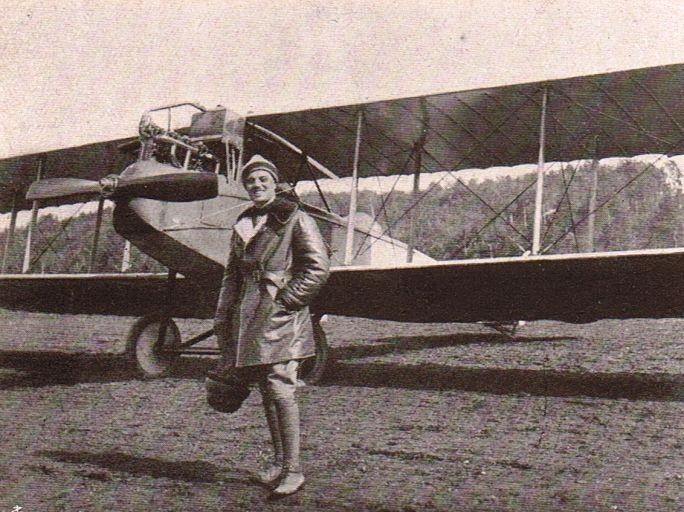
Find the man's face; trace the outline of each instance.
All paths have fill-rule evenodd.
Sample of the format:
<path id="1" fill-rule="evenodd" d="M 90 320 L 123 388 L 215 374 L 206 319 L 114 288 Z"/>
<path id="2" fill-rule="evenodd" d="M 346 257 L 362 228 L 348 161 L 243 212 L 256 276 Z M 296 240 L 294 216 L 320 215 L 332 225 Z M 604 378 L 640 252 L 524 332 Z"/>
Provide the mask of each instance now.
<path id="1" fill-rule="evenodd" d="M 264 170 L 255 170 L 248 175 L 244 181 L 244 186 L 254 204 L 258 206 L 263 206 L 275 198 L 276 192 L 276 184 L 272 175 L 268 172 Z"/>

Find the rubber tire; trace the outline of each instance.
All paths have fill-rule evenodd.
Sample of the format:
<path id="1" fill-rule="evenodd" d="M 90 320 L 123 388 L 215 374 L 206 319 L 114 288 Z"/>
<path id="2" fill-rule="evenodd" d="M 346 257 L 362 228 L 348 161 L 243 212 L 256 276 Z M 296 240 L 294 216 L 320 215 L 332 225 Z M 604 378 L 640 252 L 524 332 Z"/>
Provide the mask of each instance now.
<path id="1" fill-rule="evenodd" d="M 159 327 L 165 316 L 158 314 L 152 314 L 138 318 L 133 324 L 128 332 L 126 344 L 126 352 L 129 358 L 136 368 L 138 373 L 141 377 L 150 379 L 168 376 L 176 366 L 181 354 L 175 353 L 160 353 L 157 349 Z M 178 346 L 181 342 L 181 335 L 175 322 L 169 318 L 164 342 L 164 346 L 169 347 Z"/>
<path id="2" fill-rule="evenodd" d="M 319 321 L 312 319 L 313 333 L 316 349 L 316 353 L 314 357 L 304 360 L 301 365 L 299 373 L 299 378 L 307 384 L 317 384 L 323 380 L 326 372 L 333 363 L 330 348 L 328 344 L 326 335 Z"/>

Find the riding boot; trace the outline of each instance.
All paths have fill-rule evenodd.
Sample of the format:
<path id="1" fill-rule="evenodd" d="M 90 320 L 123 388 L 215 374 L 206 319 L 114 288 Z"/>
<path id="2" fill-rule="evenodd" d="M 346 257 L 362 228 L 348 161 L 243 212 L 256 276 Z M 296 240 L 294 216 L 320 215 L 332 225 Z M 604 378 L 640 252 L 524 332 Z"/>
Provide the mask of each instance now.
<path id="1" fill-rule="evenodd" d="M 278 488 L 274 489 L 273 494 L 277 496 L 285 496 L 296 492 L 304 485 L 304 477 L 301 469 L 300 460 L 300 435 L 299 412 L 298 404 L 293 397 L 279 397 L 275 401 L 283 448 L 283 470 Z"/>
<path id="2" fill-rule="evenodd" d="M 282 472 L 283 462 L 283 452 L 282 433 L 279 425 L 279 421 L 275 402 L 268 395 L 268 393 L 262 393 L 262 401 L 270 433 L 273 449 L 274 460 L 263 470 L 258 473 L 256 478 L 261 483 L 265 485 L 273 485 L 280 477 Z"/>

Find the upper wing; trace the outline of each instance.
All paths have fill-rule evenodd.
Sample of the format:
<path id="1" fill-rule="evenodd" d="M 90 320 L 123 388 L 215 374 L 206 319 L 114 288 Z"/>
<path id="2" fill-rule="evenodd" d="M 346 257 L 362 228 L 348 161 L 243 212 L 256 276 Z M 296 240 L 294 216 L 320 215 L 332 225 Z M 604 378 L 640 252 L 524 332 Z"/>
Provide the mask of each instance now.
<path id="1" fill-rule="evenodd" d="M 125 316 L 139 316 L 168 309 L 173 317 L 206 318 L 213 317 L 220 282 L 203 284 L 181 277 L 175 280 L 173 293 L 169 296 L 166 274 L 54 274 L 28 275 L 0 275 L 0 307 L 8 309 L 54 313 L 118 315 Z"/>
<path id="2" fill-rule="evenodd" d="M 137 137 L 102 142 L 40 153 L 18 156 L 0 160 L 0 213 L 12 210 L 13 203 L 18 209 L 26 209 L 32 206 L 24 197 L 30 184 L 36 180 L 39 164 L 43 178 L 61 178 L 66 177 L 96 180 L 109 174 L 118 174 L 137 157 L 132 153 L 121 151 L 120 147 L 137 141 Z M 69 197 L 68 200 L 41 201 L 41 206 L 79 201 L 79 197 Z"/>
<path id="3" fill-rule="evenodd" d="M 536 320 L 544 319 L 571 322 L 589 322 L 606 318 L 642 318 L 681 317 L 684 313 L 684 248 L 638 251 L 452 261 L 378 269 L 366 267 L 341 267 L 333 269 L 330 279 L 316 302 L 317 312 L 348 316 L 411 322 L 458 322 Z"/>
<path id="4" fill-rule="evenodd" d="M 545 157 L 547 161 L 569 161 L 577 159 L 635 155 L 649 153 L 684 154 L 684 128 L 679 120 L 684 118 L 684 98 L 680 91 L 684 80 L 684 65 L 678 64 L 573 78 L 303 111 L 247 117 L 245 148 L 247 154 L 260 153 L 272 159 L 293 178 L 307 179 L 310 175 L 302 169 L 300 157 L 252 127 L 257 124 L 292 142 L 306 154 L 341 176 L 351 175 L 358 113 L 363 112 L 359 176 L 370 176 L 414 172 L 410 160 L 417 146 L 423 149 L 422 172 L 430 172 L 536 163 L 539 147 L 540 113 L 545 91 L 547 98 Z M 15 199 L 19 208 L 29 208 L 23 194 L 36 177 L 39 160 L 43 159 L 43 177 L 66 177 L 96 179 L 123 169 L 134 157 L 118 150 L 121 145 L 130 145 L 136 138 L 128 138 L 0 160 L 0 212 L 9 211 Z"/>
<path id="5" fill-rule="evenodd" d="M 257 124 L 295 143 L 301 150 L 341 176 L 348 176 L 352 173 L 358 113 L 363 112 L 359 176 L 412 173 L 414 164 L 409 160 L 415 148 L 423 147 L 422 172 L 430 172 L 536 163 L 539 149 L 540 113 L 545 90 L 547 95 L 545 161 L 566 161 L 652 153 L 667 154 L 684 154 L 684 130 L 680 120 L 684 119 L 684 65 L 679 64 L 566 79 L 426 96 L 247 118 L 247 153 L 261 153 L 277 161 L 282 169 L 301 169 L 301 157 L 282 149 L 249 125 Z"/>

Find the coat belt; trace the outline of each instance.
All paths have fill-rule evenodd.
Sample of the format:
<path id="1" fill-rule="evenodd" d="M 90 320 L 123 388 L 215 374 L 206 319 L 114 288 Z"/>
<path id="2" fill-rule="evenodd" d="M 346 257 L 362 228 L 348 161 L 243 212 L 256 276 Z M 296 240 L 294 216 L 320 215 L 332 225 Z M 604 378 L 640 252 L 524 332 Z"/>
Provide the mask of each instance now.
<path id="1" fill-rule="evenodd" d="M 260 268 L 255 268 L 250 272 L 250 276 L 258 283 L 265 282 L 270 282 L 276 285 L 280 289 L 284 287 L 291 278 L 291 274 L 286 271 L 267 271 Z"/>

